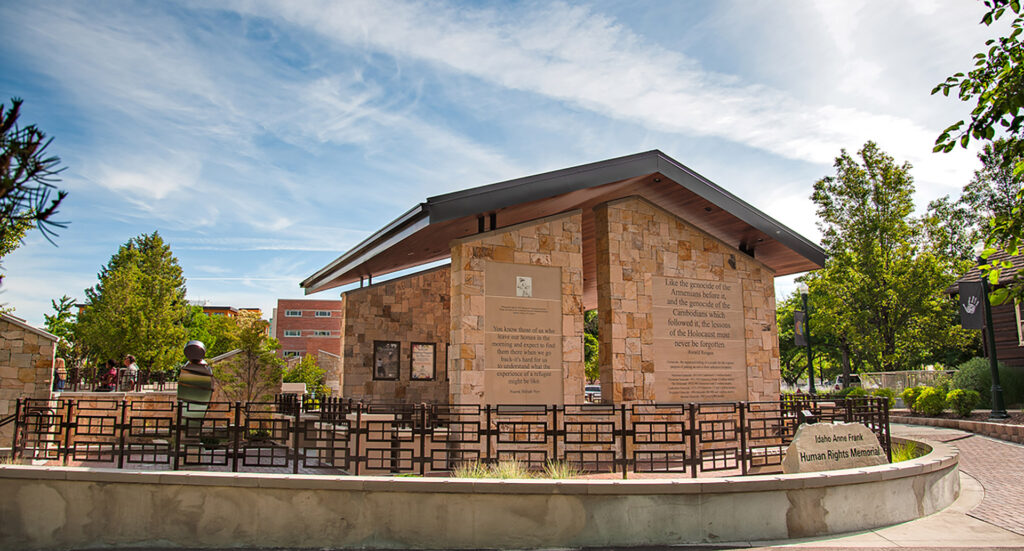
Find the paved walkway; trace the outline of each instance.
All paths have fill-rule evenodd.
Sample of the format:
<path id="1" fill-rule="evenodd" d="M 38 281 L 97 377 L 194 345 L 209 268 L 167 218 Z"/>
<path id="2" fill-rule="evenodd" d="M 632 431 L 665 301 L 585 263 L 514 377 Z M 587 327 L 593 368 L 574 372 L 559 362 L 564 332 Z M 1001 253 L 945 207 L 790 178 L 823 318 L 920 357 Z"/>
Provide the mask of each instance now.
<path id="1" fill-rule="evenodd" d="M 750 542 L 733 548 L 747 548 L 747 545 L 762 549 L 797 548 L 802 550 L 847 548 L 870 549 L 962 549 L 1009 548 L 1024 549 L 1024 446 L 956 430 L 933 427 L 893 424 L 893 436 L 946 442 L 960 449 L 961 496 L 954 504 L 942 511 L 921 519 L 881 529 L 835 537 L 777 542 Z"/>

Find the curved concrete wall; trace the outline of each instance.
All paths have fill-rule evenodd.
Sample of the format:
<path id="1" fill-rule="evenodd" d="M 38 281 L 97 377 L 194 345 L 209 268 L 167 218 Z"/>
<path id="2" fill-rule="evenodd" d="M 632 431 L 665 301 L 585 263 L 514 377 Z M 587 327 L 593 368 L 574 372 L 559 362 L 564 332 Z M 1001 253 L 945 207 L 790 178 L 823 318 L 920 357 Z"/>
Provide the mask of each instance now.
<path id="1" fill-rule="evenodd" d="M 928 456 L 899 464 L 822 473 L 688 480 L 510 481 L 171 472 L 162 473 L 21 466 L 0 466 L 0 549 L 64 549 L 96 546 L 225 547 L 402 547 L 441 548 L 558 547 L 673 544 L 795 538 L 868 529 L 902 522 L 938 511 L 953 502 L 959 493 L 957 453 L 946 444 L 928 443 L 934 448 Z"/>

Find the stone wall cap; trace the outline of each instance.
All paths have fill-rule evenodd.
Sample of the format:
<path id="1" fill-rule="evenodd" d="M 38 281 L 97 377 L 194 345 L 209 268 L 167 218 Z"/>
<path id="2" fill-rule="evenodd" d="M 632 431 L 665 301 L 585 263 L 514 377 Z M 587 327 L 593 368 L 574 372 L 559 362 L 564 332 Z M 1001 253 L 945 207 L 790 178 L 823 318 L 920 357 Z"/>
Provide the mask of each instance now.
<path id="1" fill-rule="evenodd" d="M 771 491 L 851 485 L 909 477 L 956 468 L 959 453 L 952 446 L 939 442 L 924 441 L 933 451 L 922 457 L 894 464 L 810 473 L 758 475 L 691 479 L 565 479 L 553 480 L 459 479 L 436 477 L 407 477 L 256 473 L 235 473 L 192 471 L 135 471 L 101 468 L 0 465 L 0 478 L 54 479 L 76 481 L 152 483 L 189 485 L 291 489 L 434 493 L 620 495 L 702 494 Z"/>
<path id="2" fill-rule="evenodd" d="M 53 341 L 57 342 L 60 338 L 42 329 L 37 328 L 29 324 L 24 320 L 8 313 L 2 313 L 0 316 L 1 319 L 19 327 Z"/>

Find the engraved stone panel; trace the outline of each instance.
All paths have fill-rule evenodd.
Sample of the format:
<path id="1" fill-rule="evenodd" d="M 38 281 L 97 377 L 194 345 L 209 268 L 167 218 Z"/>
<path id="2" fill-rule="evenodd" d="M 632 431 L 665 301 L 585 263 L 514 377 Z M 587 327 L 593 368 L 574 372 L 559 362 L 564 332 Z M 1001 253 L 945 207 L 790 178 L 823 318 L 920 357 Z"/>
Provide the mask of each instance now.
<path id="1" fill-rule="evenodd" d="M 746 350 L 744 335 L 744 317 L 741 283 L 684 278 L 652 277 L 654 343 L 655 399 L 659 402 L 691 402 L 736 401 L 747 399 Z"/>
<path id="2" fill-rule="evenodd" d="M 563 400 L 562 360 L 561 268 L 488 262 L 486 268 L 484 327 L 485 347 L 485 394 L 488 403 L 525 404 L 561 404 Z"/>
<path id="3" fill-rule="evenodd" d="M 813 472 L 879 465 L 888 463 L 888 459 L 875 434 L 865 425 L 858 423 L 818 423 L 816 424 L 801 424 L 798 428 L 793 440 L 785 452 L 783 463 L 783 473 Z"/>

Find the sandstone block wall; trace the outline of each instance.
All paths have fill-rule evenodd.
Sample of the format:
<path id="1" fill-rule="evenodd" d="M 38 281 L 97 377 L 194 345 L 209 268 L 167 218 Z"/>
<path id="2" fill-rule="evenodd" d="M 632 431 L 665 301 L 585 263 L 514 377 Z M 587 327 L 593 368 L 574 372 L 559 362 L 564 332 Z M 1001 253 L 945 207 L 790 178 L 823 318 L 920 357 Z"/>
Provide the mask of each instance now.
<path id="1" fill-rule="evenodd" d="M 652 277 L 661 276 L 741 283 L 742 291 L 748 400 L 773 400 L 778 398 L 780 376 L 774 293 L 774 273 L 759 261 L 729 246 L 687 222 L 639 197 L 630 197 L 596 206 L 595 212 L 600 354 L 600 375 L 603 399 L 615 402 L 650 402 L 655 400 L 655 385 L 660 383 L 655 376 Z"/>
<path id="2" fill-rule="evenodd" d="M 358 400 L 397 401 L 410 403 L 429 402 L 443 403 L 448 401 L 448 384 L 444 362 L 449 335 L 451 301 L 449 292 L 451 279 L 449 266 L 434 269 L 343 293 L 342 348 L 343 375 L 336 381 L 328 380 L 328 386 L 338 384 L 344 397 Z M 398 341 L 400 345 L 399 380 L 373 380 L 374 340 L 381 341 Z M 435 343 L 435 372 L 433 380 L 411 380 L 411 343 Z"/>
<path id="3" fill-rule="evenodd" d="M 582 216 L 580 211 L 565 213 L 472 236 L 452 242 L 451 285 L 451 331 L 452 339 L 450 367 L 452 403 L 473 404 L 498 403 L 485 397 L 485 269 L 488 262 L 561 267 L 563 401 L 567 404 L 583 404 L 583 388 L 585 381 L 583 365 L 583 327 Z"/>
<path id="4" fill-rule="evenodd" d="M 0 418 L 15 413 L 17 398 L 47 398 L 51 396 L 56 345 L 56 337 L 31 327 L 4 314 L 0 319 Z M 13 423 L 0 429 L 0 446 L 9 446 L 13 432 Z"/>

